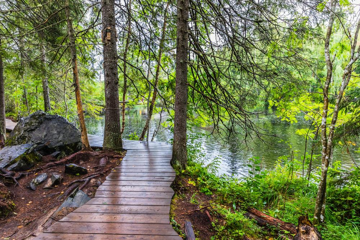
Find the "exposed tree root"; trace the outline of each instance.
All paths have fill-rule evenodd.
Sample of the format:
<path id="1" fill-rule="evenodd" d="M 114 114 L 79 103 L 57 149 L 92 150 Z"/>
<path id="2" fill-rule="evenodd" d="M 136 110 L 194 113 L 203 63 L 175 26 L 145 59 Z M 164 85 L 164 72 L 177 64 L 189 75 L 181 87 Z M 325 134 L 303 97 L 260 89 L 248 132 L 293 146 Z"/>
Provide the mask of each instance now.
<path id="1" fill-rule="evenodd" d="M 26 176 L 29 174 L 27 173 L 22 173 L 24 172 L 16 173 L 12 171 L 9 171 L 4 168 L 0 168 L 0 176 L 6 179 L 10 179 L 14 181 L 15 182 L 15 186 L 19 186 L 21 187 L 18 181 L 21 177 Z"/>
<path id="2" fill-rule="evenodd" d="M 98 153 L 91 151 L 79 151 L 64 158 L 60 160 L 55 162 L 51 162 L 39 168 L 35 169 L 32 171 L 33 173 L 41 171 L 45 169 L 46 169 L 59 165 L 65 164 L 71 160 L 78 155 L 84 154 L 88 154 L 94 156 L 98 155 Z"/>

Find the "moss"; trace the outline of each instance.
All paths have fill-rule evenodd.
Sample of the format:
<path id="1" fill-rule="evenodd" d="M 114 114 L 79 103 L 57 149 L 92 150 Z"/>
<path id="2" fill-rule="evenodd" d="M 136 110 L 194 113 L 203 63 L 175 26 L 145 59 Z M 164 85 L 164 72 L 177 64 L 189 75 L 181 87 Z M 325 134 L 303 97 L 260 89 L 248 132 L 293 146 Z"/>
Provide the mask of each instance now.
<path id="1" fill-rule="evenodd" d="M 0 190 L 0 218 L 2 218 L 7 217 L 10 213 L 14 211 L 16 207 L 15 203 L 10 199 L 10 192 L 4 187 L 3 186 Z"/>

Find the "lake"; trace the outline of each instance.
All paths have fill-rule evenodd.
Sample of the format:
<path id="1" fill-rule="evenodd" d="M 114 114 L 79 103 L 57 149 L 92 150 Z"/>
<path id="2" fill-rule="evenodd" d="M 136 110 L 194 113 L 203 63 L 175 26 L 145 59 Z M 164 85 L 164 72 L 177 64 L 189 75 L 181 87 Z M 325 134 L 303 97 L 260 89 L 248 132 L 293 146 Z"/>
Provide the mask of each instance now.
<path id="1" fill-rule="evenodd" d="M 295 158 L 299 160 L 303 158 L 305 146 L 305 138 L 296 134 L 296 130 L 309 127 L 307 122 L 299 120 L 296 124 L 291 124 L 281 121 L 273 115 L 255 117 L 254 121 L 259 128 L 266 130 L 269 134 L 261 139 L 254 136 L 245 142 L 241 133 L 228 139 L 224 139 L 218 134 L 211 135 L 211 130 L 204 129 L 195 127 L 190 130 L 188 134 L 201 134 L 201 137 L 195 140 L 195 141 L 204 154 L 204 162 L 208 163 L 216 159 L 220 162 L 218 171 L 218 175 L 225 174 L 236 177 L 243 177 L 249 175 L 249 159 L 258 158 L 261 160 L 261 167 L 268 169 L 272 169 L 276 164 L 279 157 L 286 155 L 290 155 L 293 150 Z M 139 136 L 145 124 L 146 118 L 146 109 L 142 106 L 136 106 L 127 111 L 126 120 L 126 127 L 123 136 L 124 139 L 132 139 L 135 135 Z M 342 168 L 351 168 L 354 164 L 353 160 L 360 166 L 360 154 L 356 152 L 359 147 L 351 145 L 350 148 L 351 158 L 347 152 L 346 147 L 338 147 L 334 150 L 333 161 L 342 161 Z M 103 135 L 104 131 L 104 117 L 86 119 L 87 128 L 89 134 Z M 173 135 L 169 129 L 161 128 L 154 141 L 171 141 Z M 150 140 L 159 122 L 159 113 L 153 117 L 150 126 Z M 320 160 L 318 156 L 314 161 L 315 166 L 319 166 Z M 318 146 L 316 154 L 320 154 Z M 308 153 L 311 146 L 307 145 Z"/>

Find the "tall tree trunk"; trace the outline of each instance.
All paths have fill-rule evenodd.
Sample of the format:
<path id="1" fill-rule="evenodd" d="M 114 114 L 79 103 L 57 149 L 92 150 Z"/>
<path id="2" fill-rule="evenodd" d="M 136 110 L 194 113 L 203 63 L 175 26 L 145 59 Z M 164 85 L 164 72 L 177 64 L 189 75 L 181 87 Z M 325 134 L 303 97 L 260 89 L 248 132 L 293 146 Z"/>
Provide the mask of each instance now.
<path id="1" fill-rule="evenodd" d="M 46 65 L 46 51 L 45 46 L 42 39 L 41 34 L 39 34 L 40 40 L 41 55 L 42 71 L 43 76 L 42 77 L 43 96 L 44 102 L 44 108 L 45 112 L 47 112 L 51 111 L 50 96 L 49 91 L 49 87 L 47 74 Z"/>
<path id="2" fill-rule="evenodd" d="M 120 123 L 119 96 L 118 83 L 119 85 L 117 62 L 116 31 L 115 24 L 115 4 L 114 0 L 102 0 L 102 13 L 103 35 L 102 37 L 104 42 L 103 46 L 104 66 L 105 90 L 105 96 L 106 106 L 105 119 L 104 142 L 103 147 L 105 149 L 122 150 L 122 145 Z"/>
<path id="3" fill-rule="evenodd" d="M 311 149 L 311 153 L 308 167 L 307 176 L 308 182 L 310 179 L 310 177 L 312 169 L 312 165 L 313 157 L 315 149 L 316 143 L 319 133 L 319 131 L 320 127 L 318 126 L 313 139 Z"/>
<path id="4" fill-rule="evenodd" d="M 175 111 L 174 134 L 173 152 L 172 157 L 171 164 L 174 166 L 179 165 L 181 169 L 185 169 L 187 165 L 187 150 L 186 143 L 187 139 L 186 135 L 187 125 L 187 118 L 188 82 L 187 76 L 188 36 L 188 32 L 189 0 L 177 0 L 177 40 L 176 63 L 176 78 L 175 101 Z"/>
<path id="5" fill-rule="evenodd" d="M 83 109 L 82 104 L 80 88 L 79 77 L 77 62 L 77 57 L 75 41 L 75 36 L 72 24 L 72 21 L 70 13 L 69 0 L 67 0 L 66 3 L 66 7 L 67 23 L 69 39 L 69 46 L 71 53 L 71 58 L 73 73 L 73 77 L 77 107 L 77 111 L 79 119 L 81 134 L 81 139 L 83 144 L 83 148 L 86 150 L 91 150 L 91 149 L 88 138 Z"/>
<path id="6" fill-rule="evenodd" d="M 335 19 L 335 12 L 338 1 L 336 0 L 331 0 L 331 10 L 329 24 L 327 31 L 325 43 L 325 57 L 327 68 L 327 76 L 324 91 L 324 108 L 322 118 L 321 130 L 322 152 L 322 172 L 317 194 L 314 219 L 316 223 L 324 221 L 326 195 L 327 173 L 330 160 L 332 156 L 332 148 L 336 125 L 341 103 L 345 90 L 348 85 L 351 78 L 351 74 L 353 69 L 353 64 L 359 59 L 360 53 L 360 47 L 356 50 L 358 43 L 358 37 L 360 29 L 360 19 L 357 23 L 355 33 L 353 34 L 354 38 L 350 38 L 351 48 L 349 61 L 343 72 L 341 85 L 338 92 L 330 125 L 329 126 L 329 132 L 327 137 L 326 130 L 327 126 L 326 122 L 329 102 L 328 97 L 328 92 L 333 70 L 332 65 L 333 60 L 330 57 L 330 39 L 332 31 L 332 27 Z"/>
<path id="7" fill-rule="evenodd" d="M 125 127 L 125 116 L 126 108 L 125 110 L 126 105 L 126 101 L 127 85 L 127 55 L 130 42 L 131 30 L 131 0 L 129 0 L 128 7 L 128 23 L 127 36 L 125 45 L 124 56 L 124 65 L 123 69 L 124 75 L 123 89 L 122 102 L 122 123 L 121 134 L 123 134 Z"/>
<path id="8" fill-rule="evenodd" d="M 163 106 L 160 112 L 160 117 L 158 125 L 156 129 L 154 130 L 153 135 L 151 141 L 155 141 L 154 140 L 157 134 L 158 133 L 161 126 L 162 120 Z"/>
<path id="9" fill-rule="evenodd" d="M 151 63 L 151 42 L 152 36 L 150 32 L 150 41 L 148 43 L 148 49 L 149 53 L 148 60 L 147 66 L 148 65 L 147 73 L 147 77 L 146 77 L 148 81 L 148 88 L 147 105 L 147 115 L 149 112 L 150 104 L 151 90 L 150 77 L 151 67 L 150 69 Z M 148 134 L 147 137 L 146 141 L 148 142 Z M 149 128 L 147 129 L 149 130 Z M 148 132 L 149 135 L 149 131 Z"/>
<path id="10" fill-rule="evenodd" d="M 168 1 L 164 14 L 164 20 L 162 28 L 162 32 L 160 42 L 158 54 L 158 61 L 156 69 L 155 80 L 154 85 L 154 89 L 150 106 L 148 110 L 147 119 L 144 127 L 139 139 L 142 142 L 144 138 L 146 133 L 148 132 L 149 126 L 153 112 L 157 95 L 157 88 L 159 79 L 161 62 L 162 55 L 164 46 L 167 21 L 167 13 L 170 2 L 171 1 Z"/>
<path id="11" fill-rule="evenodd" d="M 4 86 L 5 81 L 3 72 L 4 72 L 3 60 L 2 53 L 2 41 L 0 37 L 0 144 L 4 145 L 5 144 L 6 136 L 6 123 L 5 116 L 6 118 L 5 111 L 5 91 Z"/>
<path id="12" fill-rule="evenodd" d="M 30 110 L 28 101 L 28 97 L 27 90 L 24 77 L 25 70 L 24 57 L 25 53 L 24 52 L 24 48 L 23 39 L 20 39 L 20 71 L 19 71 L 21 76 L 23 87 L 22 85 L 23 91 L 23 102 L 26 107 L 28 115 L 29 113 L 30 115 Z"/>
<path id="13" fill-rule="evenodd" d="M 327 172 L 330 159 L 330 156 L 327 155 L 327 149 L 332 147 L 327 145 L 328 141 L 327 136 L 327 126 L 326 122 L 328 114 L 329 102 L 328 98 L 330 85 L 332 79 L 333 71 L 333 67 L 330 54 L 330 41 L 332 33 L 332 30 L 335 18 L 335 11 L 337 0 L 332 0 L 331 5 L 329 23 L 327 29 L 326 37 L 325 42 L 325 57 L 327 69 L 327 74 L 323 91 L 323 96 L 324 100 L 323 107 L 321 127 L 322 158 L 322 173 L 317 195 L 316 202 L 314 218 L 315 223 L 324 222 L 324 215 L 320 214 L 324 211 L 325 205 L 326 183 L 327 176 Z"/>

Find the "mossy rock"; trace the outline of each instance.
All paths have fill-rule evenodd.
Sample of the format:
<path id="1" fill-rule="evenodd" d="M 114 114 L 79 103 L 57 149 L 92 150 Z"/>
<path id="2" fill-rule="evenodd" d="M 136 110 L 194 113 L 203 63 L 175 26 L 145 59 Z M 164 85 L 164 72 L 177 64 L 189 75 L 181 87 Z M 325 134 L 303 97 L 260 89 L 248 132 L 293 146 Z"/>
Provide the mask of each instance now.
<path id="1" fill-rule="evenodd" d="M 4 148 L 0 151 L 0 168 L 7 168 L 8 170 L 15 171 L 22 171 L 27 170 L 34 166 L 36 162 L 40 161 L 42 156 L 35 151 L 34 150 L 34 146 L 31 144 L 21 144 L 23 145 L 8 146 Z"/>
<path id="2" fill-rule="evenodd" d="M 56 151 L 65 152 L 67 155 L 75 152 L 81 150 L 82 146 L 81 139 L 81 133 L 76 127 L 61 116 L 48 114 L 42 111 L 38 111 L 25 118 L 20 119 L 20 120 L 10 135 L 6 142 L 6 146 L 10 146 L 24 144 L 31 144 L 35 146 L 35 150 L 42 155 L 47 155 Z"/>

